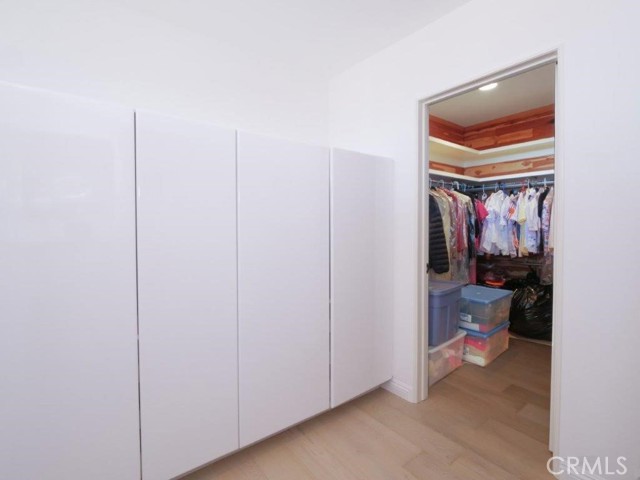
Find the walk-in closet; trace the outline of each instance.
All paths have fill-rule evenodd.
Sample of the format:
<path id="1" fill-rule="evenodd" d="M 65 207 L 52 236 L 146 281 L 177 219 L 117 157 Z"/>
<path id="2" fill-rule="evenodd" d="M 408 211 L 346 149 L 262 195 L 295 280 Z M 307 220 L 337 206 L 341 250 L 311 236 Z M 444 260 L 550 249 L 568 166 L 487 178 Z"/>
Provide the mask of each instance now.
<path id="1" fill-rule="evenodd" d="M 555 60 L 535 68 L 476 87 L 458 95 L 428 105 L 428 176 L 425 183 L 425 209 L 428 213 L 427 243 L 428 299 L 428 401 L 447 401 L 467 412 L 475 412 L 482 428 L 495 422 L 509 431 L 500 433 L 502 438 L 512 433 L 514 454 L 528 441 L 547 446 L 549 441 L 553 300 L 555 212 Z M 480 455 L 485 447 L 470 441 L 453 424 L 447 433 Z M 486 434 L 483 441 L 491 443 L 491 434 Z"/>

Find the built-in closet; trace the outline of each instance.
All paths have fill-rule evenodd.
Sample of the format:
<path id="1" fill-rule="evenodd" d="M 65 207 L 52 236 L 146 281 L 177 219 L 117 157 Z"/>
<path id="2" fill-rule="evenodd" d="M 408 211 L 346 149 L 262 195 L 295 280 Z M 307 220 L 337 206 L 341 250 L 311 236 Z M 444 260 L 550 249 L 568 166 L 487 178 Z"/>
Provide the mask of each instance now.
<path id="1" fill-rule="evenodd" d="M 27 88 L 5 85 L 0 87 L 1 116 L 0 209 L 0 376 L 3 380 L 0 422 L 2 429 L 0 479 L 165 480 L 178 477 L 360 395 L 392 379 L 393 162 L 389 159 L 273 138 Z"/>
<path id="2" fill-rule="evenodd" d="M 393 324 L 387 320 L 393 316 L 393 201 L 393 162 L 389 159 L 338 149 L 332 151 L 331 174 L 332 201 L 331 210 L 332 229 L 331 242 L 332 261 L 331 276 L 331 404 L 334 408 L 392 377 L 392 345 L 388 340 L 393 337 Z"/>
<path id="3" fill-rule="evenodd" d="M 136 285 L 136 238 L 134 110 L 25 88 L 0 86 L 1 121 L 0 190 L 0 376 L 3 385 L 0 403 L 1 444 L 0 479 L 68 479 L 131 480 L 140 478 L 140 453 Z"/>
<path id="4" fill-rule="evenodd" d="M 238 210 L 239 338 L 240 446 L 246 446 L 330 408 L 329 351 L 330 320 L 329 315 L 329 152 L 328 148 L 298 144 L 240 132 L 238 138 Z"/>
<path id="5" fill-rule="evenodd" d="M 137 225 L 140 390 L 142 469 L 145 478 L 160 479 L 173 477 L 238 448 L 238 358 L 236 192 L 236 131 L 172 118 L 147 111 L 137 111 L 136 119 Z"/>

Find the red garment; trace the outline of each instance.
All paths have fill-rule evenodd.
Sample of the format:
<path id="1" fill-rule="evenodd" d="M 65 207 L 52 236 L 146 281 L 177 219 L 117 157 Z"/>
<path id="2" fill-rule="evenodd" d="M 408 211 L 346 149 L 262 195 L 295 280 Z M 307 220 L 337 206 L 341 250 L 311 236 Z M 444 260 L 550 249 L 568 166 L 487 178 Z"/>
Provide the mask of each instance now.
<path id="1" fill-rule="evenodd" d="M 487 216 L 488 216 L 488 212 L 483 203 L 477 199 L 475 199 L 475 203 L 476 213 L 479 223 L 482 224 Z"/>

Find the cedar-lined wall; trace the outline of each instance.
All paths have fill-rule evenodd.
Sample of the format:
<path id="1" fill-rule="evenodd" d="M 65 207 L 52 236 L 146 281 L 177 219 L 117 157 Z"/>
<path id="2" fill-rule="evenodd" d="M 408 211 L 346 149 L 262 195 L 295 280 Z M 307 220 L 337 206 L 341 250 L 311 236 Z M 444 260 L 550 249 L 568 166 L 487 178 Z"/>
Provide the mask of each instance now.
<path id="1" fill-rule="evenodd" d="M 429 135 L 444 140 L 478 150 L 485 150 L 491 148 L 516 144 L 540 139 L 553 137 L 555 133 L 555 123 L 554 104 L 465 127 L 432 115 L 429 118 Z M 465 175 L 480 178 L 521 173 L 533 173 L 554 168 L 554 155 L 522 160 L 475 166 L 466 168 L 437 162 L 430 162 L 430 168 L 440 171 Z"/>
<path id="2" fill-rule="evenodd" d="M 554 169 L 554 155 L 539 157 L 524 160 L 491 164 L 471 167 L 464 169 L 464 175 L 480 178 L 529 172 L 534 173 L 538 171 L 549 170 Z"/>
<path id="3" fill-rule="evenodd" d="M 465 145 L 464 133 L 464 127 L 440 118 L 433 115 L 429 115 L 429 135 L 437 138 L 461 145 Z"/>
<path id="4" fill-rule="evenodd" d="M 449 121 L 430 115 L 429 120 L 429 135 L 477 150 L 482 150 L 521 143 L 540 139 L 553 137 L 555 133 L 555 117 L 554 104 L 522 112 L 466 127 L 461 126 Z"/>
<path id="5" fill-rule="evenodd" d="M 460 174 L 465 174 L 466 169 L 461 166 L 455 166 L 443 163 L 436 162 L 430 161 L 429 164 L 429 168 L 444 172 Z"/>
<path id="6" fill-rule="evenodd" d="M 532 173 L 554 169 L 554 164 L 555 160 L 553 155 L 522 160 L 481 165 L 464 168 L 464 167 L 451 165 L 437 162 L 430 162 L 428 168 L 444 172 L 459 174 L 473 177 L 481 179 L 488 177 L 525 173 Z"/>

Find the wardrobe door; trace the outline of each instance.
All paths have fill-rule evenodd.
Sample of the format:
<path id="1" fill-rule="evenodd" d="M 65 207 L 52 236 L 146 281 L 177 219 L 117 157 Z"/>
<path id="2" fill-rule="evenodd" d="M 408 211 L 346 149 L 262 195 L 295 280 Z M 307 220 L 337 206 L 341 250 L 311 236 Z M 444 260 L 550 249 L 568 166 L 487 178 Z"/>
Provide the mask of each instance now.
<path id="1" fill-rule="evenodd" d="M 236 264 L 236 172 L 235 131 L 185 121 L 139 111 L 136 116 L 138 207 L 138 247 L 142 471 L 144 480 L 166 480 L 198 467 L 238 448 L 237 289 Z"/>
<path id="2" fill-rule="evenodd" d="M 63 95 L 5 85 L 0 87 L 0 380 L 0 478 L 51 480 L 88 479 L 96 480 L 132 479 L 140 478 L 136 313 L 134 148 L 133 111 Z"/>
<path id="3" fill-rule="evenodd" d="M 333 149 L 331 164 L 331 212 L 332 224 L 331 247 L 332 260 L 331 277 L 332 300 L 331 323 L 331 362 L 332 406 L 336 406 L 368 391 L 392 378 L 393 323 L 393 164 L 391 160 L 338 149 Z"/>
<path id="4" fill-rule="evenodd" d="M 329 157 L 327 148 L 298 144 L 239 132 L 238 151 L 239 295 L 240 420 L 240 445 L 245 446 L 288 427 L 329 408 Z"/>

